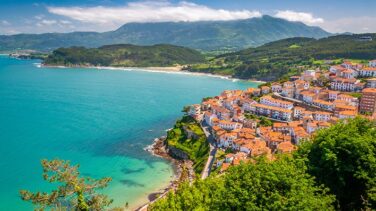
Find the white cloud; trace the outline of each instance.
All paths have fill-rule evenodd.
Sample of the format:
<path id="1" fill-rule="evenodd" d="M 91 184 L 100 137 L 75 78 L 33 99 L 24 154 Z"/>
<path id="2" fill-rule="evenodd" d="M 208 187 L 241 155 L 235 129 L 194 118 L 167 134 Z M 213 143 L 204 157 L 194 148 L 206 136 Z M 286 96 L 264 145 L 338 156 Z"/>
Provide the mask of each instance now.
<path id="1" fill-rule="evenodd" d="M 376 30 L 376 17 L 366 16 L 362 16 L 360 17 L 351 17 L 341 18 L 333 20 L 328 20 L 321 24 L 320 25 L 322 28 L 331 32 L 335 32 L 340 33 L 344 32 L 363 33 L 374 33 Z"/>
<path id="2" fill-rule="evenodd" d="M 72 24 L 72 22 L 67 20 L 60 20 L 59 22 L 62 24 L 67 25 Z"/>
<path id="3" fill-rule="evenodd" d="M 286 11 L 277 11 L 277 13 L 273 16 L 291 21 L 299 21 L 309 25 L 316 25 L 324 22 L 324 19 L 322 18 L 318 18 L 314 17 L 311 13 L 299 12 L 297 12 L 289 10 L 284 10 Z"/>
<path id="4" fill-rule="evenodd" d="M 52 20 L 44 19 L 35 24 L 39 27 L 50 26 L 54 25 L 58 23 L 56 20 Z"/>
<path id="5" fill-rule="evenodd" d="M 10 24 L 8 21 L 4 20 L 0 20 L 0 24 L 5 26 L 9 26 Z"/>
<path id="6" fill-rule="evenodd" d="M 79 21 L 89 23 L 118 25 L 133 22 L 156 22 L 171 21 L 175 22 L 182 21 L 199 21 L 222 20 L 229 20 L 244 19 L 256 17 L 260 17 L 262 15 L 259 11 L 243 10 L 233 10 L 215 9 L 205 6 L 183 1 L 175 4 L 165 1 L 159 1 L 155 2 L 149 1 L 145 1 L 141 2 L 133 2 L 121 7 L 106 7 L 102 6 L 88 7 L 49 7 L 47 8 L 50 13 L 67 17 Z"/>

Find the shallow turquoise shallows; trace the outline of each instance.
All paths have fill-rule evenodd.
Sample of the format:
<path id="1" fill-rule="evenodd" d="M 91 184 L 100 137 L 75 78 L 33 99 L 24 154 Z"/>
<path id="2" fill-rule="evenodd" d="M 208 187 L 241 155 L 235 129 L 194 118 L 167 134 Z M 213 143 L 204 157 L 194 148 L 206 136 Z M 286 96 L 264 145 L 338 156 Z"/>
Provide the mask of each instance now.
<path id="1" fill-rule="evenodd" d="M 153 139 L 164 134 L 181 114 L 181 110 L 184 105 L 198 103 L 204 97 L 218 94 L 225 89 L 244 89 L 258 84 L 248 82 L 234 81 L 206 76 L 137 71 L 55 68 L 38 68 L 35 61 L 29 61 L 12 59 L 0 55 L 0 210 L 32 210 L 31 204 L 21 201 L 18 194 L 19 189 L 28 189 L 33 191 L 48 190 L 54 187 L 43 181 L 41 174 L 40 160 L 44 158 L 58 158 L 70 160 L 75 164 L 79 163 L 83 175 L 97 178 L 109 176 L 114 179 L 104 192 L 114 199 L 114 205 L 121 206 L 128 202 L 131 208 L 146 202 L 148 194 L 167 186 L 173 174 L 173 169 L 169 163 L 146 152 L 143 148 L 152 143 Z"/>

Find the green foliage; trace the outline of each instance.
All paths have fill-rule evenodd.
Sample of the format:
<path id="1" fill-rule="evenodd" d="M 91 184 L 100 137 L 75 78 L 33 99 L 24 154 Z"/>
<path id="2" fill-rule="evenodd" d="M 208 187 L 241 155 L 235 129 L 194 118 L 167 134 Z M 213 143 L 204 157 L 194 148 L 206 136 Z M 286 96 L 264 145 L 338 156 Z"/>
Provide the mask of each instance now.
<path id="1" fill-rule="evenodd" d="M 353 120 L 348 120 L 348 122 L 341 122 L 327 129 L 319 131 L 312 141 L 307 143 L 299 150 L 298 154 L 307 159 L 307 164 L 309 172 L 316 177 L 318 182 L 325 185 L 330 188 L 331 192 L 336 195 L 337 199 L 342 210 L 361 210 L 376 209 L 376 136 L 375 123 L 359 117 Z"/>
<path id="2" fill-rule="evenodd" d="M 359 61 L 376 58 L 376 34 L 366 34 L 374 38 L 372 42 L 361 42 L 356 40 L 360 35 L 340 35 L 324 38 L 318 40 L 310 38 L 304 38 L 300 37 L 285 39 L 269 43 L 259 47 L 242 50 L 237 52 L 220 55 L 207 62 L 207 64 L 192 65 L 190 71 L 221 74 L 224 69 L 230 75 L 244 79 L 257 79 L 273 81 L 279 79 L 288 77 L 299 73 L 303 70 L 309 68 L 322 67 L 327 59 L 333 60 L 337 62 L 342 59 L 356 59 Z M 291 48 L 291 46 L 301 46 L 298 48 Z"/>
<path id="3" fill-rule="evenodd" d="M 259 125 L 269 127 L 267 126 L 272 126 L 273 124 L 273 122 L 265 117 L 260 116 L 262 117 L 258 118 L 260 119 Z"/>
<path id="4" fill-rule="evenodd" d="M 111 178 L 103 178 L 98 180 L 87 177 L 80 177 L 80 174 L 78 170 L 79 166 L 77 165 L 72 166 L 69 161 L 59 160 L 42 160 L 41 162 L 43 169 L 43 179 L 50 183 L 59 183 L 58 187 L 50 193 L 40 192 L 33 193 L 27 190 L 21 190 L 20 193 L 22 200 L 29 201 L 33 203 L 36 207 L 36 210 L 43 210 L 46 208 L 61 210 L 77 210 L 84 211 L 88 210 L 97 211 L 102 210 L 111 204 L 112 200 L 105 195 L 97 193 L 95 189 L 101 189 L 107 187 L 107 185 L 111 180 Z"/>
<path id="5" fill-rule="evenodd" d="M 57 48 L 74 46 L 97 47 L 104 45 L 126 43 L 138 45 L 150 45 L 163 43 L 183 46 L 206 51 L 211 51 L 215 54 L 231 52 L 248 47 L 257 46 L 273 41 L 290 37 L 302 36 L 319 38 L 331 35 L 320 28 L 308 26 L 301 23 L 292 22 L 268 16 L 262 16 L 264 17 L 241 20 L 227 21 L 209 21 L 187 22 L 140 23 L 129 23 L 124 25 L 117 30 L 103 33 L 87 32 L 60 33 L 36 34 L 24 34 L 5 36 L 0 36 L 0 51 L 13 50 L 20 48 L 50 51 Z"/>
<path id="6" fill-rule="evenodd" d="M 360 99 L 362 97 L 362 93 L 357 93 L 353 92 L 355 93 L 350 93 L 348 94 L 356 98 Z"/>
<path id="7" fill-rule="evenodd" d="M 91 48 L 89 49 L 82 47 L 61 48 L 54 51 L 48 58 L 44 60 L 44 63 L 48 65 L 64 65 L 68 66 L 75 65 L 113 66 L 118 67 L 141 67 L 164 66 L 172 66 L 178 64 L 182 65 L 187 64 L 192 64 L 205 61 L 200 52 L 187 48 L 178 46 L 166 45 L 141 46 L 129 45 L 111 45 L 109 46 L 103 46 L 99 48 Z"/>
<path id="8" fill-rule="evenodd" d="M 304 163 L 298 160 L 294 160 L 288 157 L 283 157 L 274 162 L 268 162 L 263 158 L 258 160 L 256 164 L 242 164 L 238 166 L 230 168 L 226 174 L 218 177 L 210 177 L 205 180 L 197 180 L 191 186 L 187 183 L 182 184 L 175 193 L 170 192 L 167 197 L 158 201 L 151 206 L 150 210 L 334 210 L 333 203 L 335 201 L 333 195 L 328 195 L 326 189 L 315 185 L 313 178 L 305 172 Z"/>
<path id="9" fill-rule="evenodd" d="M 188 154 L 190 160 L 194 161 L 194 169 L 196 173 L 200 173 L 203 169 L 209 154 L 209 145 L 206 137 L 201 127 L 192 117 L 188 116 L 184 116 L 182 119 L 177 121 L 173 129 L 168 132 L 166 141 L 167 145 L 175 147 L 183 151 Z M 197 137 L 188 137 L 185 130 L 189 130 L 193 132 Z"/>

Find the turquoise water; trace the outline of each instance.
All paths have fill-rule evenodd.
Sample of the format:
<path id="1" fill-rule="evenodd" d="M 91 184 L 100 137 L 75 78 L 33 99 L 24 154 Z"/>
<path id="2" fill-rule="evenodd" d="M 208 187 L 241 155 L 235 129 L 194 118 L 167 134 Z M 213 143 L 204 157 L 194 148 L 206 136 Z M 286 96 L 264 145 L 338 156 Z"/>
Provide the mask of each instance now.
<path id="1" fill-rule="evenodd" d="M 79 163 L 82 174 L 96 178 L 111 176 L 113 180 L 105 192 L 115 200 L 114 204 L 119 206 L 129 202 L 131 208 L 142 204 L 150 193 L 166 186 L 173 175 L 173 169 L 169 163 L 144 151 L 143 148 L 151 143 L 154 138 L 164 134 L 166 129 L 171 127 L 173 123 L 181 114 L 181 110 L 184 105 L 197 103 L 204 97 L 218 94 L 224 89 L 243 89 L 257 84 L 239 81 L 235 82 L 214 77 L 134 71 L 44 68 L 38 68 L 34 63 L 39 61 L 23 61 L 0 56 L 0 210 L 28 210 L 32 208 L 30 204 L 19 199 L 18 193 L 19 189 L 40 190 L 47 190 L 51 187 L 42 180 L 40 162 L 44 158 L 58 158 L 70 160 L 74 163 Z"/>

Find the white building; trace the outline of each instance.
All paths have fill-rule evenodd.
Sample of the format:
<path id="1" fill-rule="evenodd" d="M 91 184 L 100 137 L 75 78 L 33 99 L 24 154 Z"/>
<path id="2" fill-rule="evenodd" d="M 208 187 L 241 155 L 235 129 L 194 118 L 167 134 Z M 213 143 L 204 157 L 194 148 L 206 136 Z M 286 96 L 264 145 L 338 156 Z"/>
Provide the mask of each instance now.
<path id="1" fill-rule="evenodd" d="M 372 67 L 376 67 L 376 60 L 373 60 L 369 61 L 369 66 Z"/>

